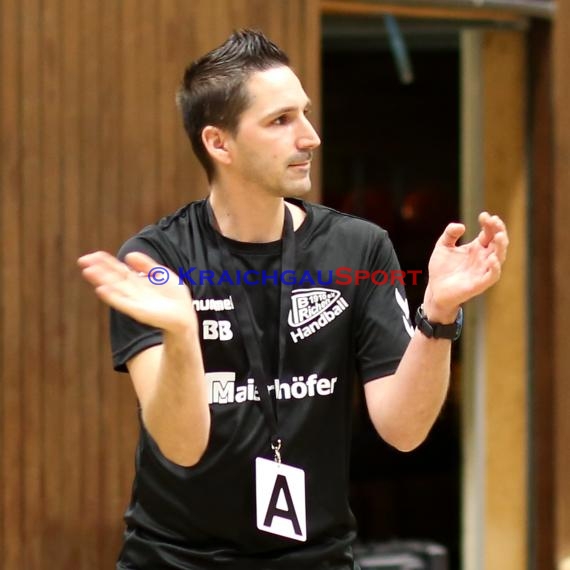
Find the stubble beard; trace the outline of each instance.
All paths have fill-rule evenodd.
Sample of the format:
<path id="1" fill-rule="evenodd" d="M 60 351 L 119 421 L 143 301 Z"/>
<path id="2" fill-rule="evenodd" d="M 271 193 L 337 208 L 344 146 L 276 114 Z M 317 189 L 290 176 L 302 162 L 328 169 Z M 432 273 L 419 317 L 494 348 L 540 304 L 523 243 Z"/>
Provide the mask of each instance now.
<path id="1" fill-rule="evenodd" d="M 311 191 L 312 186 L 311 179 L 311 175 L 310 170 L 303 179 L 293 180 L 286 180 L 282 186 L 281 192 L 281 196 L 285 198 L 289 197 L 294 198 L 301 198 Z"/>

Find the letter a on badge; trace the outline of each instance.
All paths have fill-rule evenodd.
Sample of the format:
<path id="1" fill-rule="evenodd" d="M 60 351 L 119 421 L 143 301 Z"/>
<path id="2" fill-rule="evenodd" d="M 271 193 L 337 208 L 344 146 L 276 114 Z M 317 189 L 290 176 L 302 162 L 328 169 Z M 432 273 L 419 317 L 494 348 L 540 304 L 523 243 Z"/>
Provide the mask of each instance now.
<path id="1" fill-rule="evenodd" d="M 256 458 L 256 467 L 257 527 L 263 531 L 301 541 L 307 541 L 306 530 L 305 475 L 304 470 L 262 458 Z"/>

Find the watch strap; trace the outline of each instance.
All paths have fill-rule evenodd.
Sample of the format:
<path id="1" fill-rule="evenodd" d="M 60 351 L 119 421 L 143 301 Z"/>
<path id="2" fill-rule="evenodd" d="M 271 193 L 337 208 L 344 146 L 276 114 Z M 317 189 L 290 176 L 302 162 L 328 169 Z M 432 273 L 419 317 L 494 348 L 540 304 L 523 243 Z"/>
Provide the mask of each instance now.
<path id="1" fill-rule="evenodd" d="M 445 324 L 429 321 L 421 305 L 417 310 L 415 317 L 415 323 L 417 328 L 428 338 L 442 339 L 446 339 L 454 341 L 458 339 L 461 333 L 463 322 L 463 310 L 460 306 L 456 319 L 453 323 Z"/>

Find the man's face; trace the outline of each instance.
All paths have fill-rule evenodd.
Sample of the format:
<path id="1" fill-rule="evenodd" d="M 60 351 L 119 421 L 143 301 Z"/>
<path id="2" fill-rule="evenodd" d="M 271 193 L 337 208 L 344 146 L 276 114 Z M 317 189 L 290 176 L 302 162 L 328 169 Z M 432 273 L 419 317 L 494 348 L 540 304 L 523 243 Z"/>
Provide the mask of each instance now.
<path id="1" fill-rule="evenodd" d="M 313 150 L 319 146 L 320 140 L 316 132 L 307 118 L 310 106 L 310 102 L 297 77 L 289 67 L 282 66 L 252 74 L 246 84 L 250 98 L 250 105 L 241 115 L 236 135 L 230 139 L 232 160 L 230 170 L 240 183 L 257 187 L 273 196 L 289 197 L 302 196 L 311 189 L 310 169 Z"/>

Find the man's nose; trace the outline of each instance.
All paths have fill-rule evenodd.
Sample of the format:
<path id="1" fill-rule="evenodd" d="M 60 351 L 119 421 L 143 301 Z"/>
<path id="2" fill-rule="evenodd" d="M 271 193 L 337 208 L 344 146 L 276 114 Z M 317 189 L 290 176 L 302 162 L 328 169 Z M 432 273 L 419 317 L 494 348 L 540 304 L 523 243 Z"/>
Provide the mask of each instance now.
<path id="1" fill-rule="evenodd" d="M 318 147 L 321 143 L 320 137 L 318 135 L 315 129 L 307 117 L 303 116 L 302 121 L 302 129 L 298 141 L 299 148 L 312 150 Z"/>

